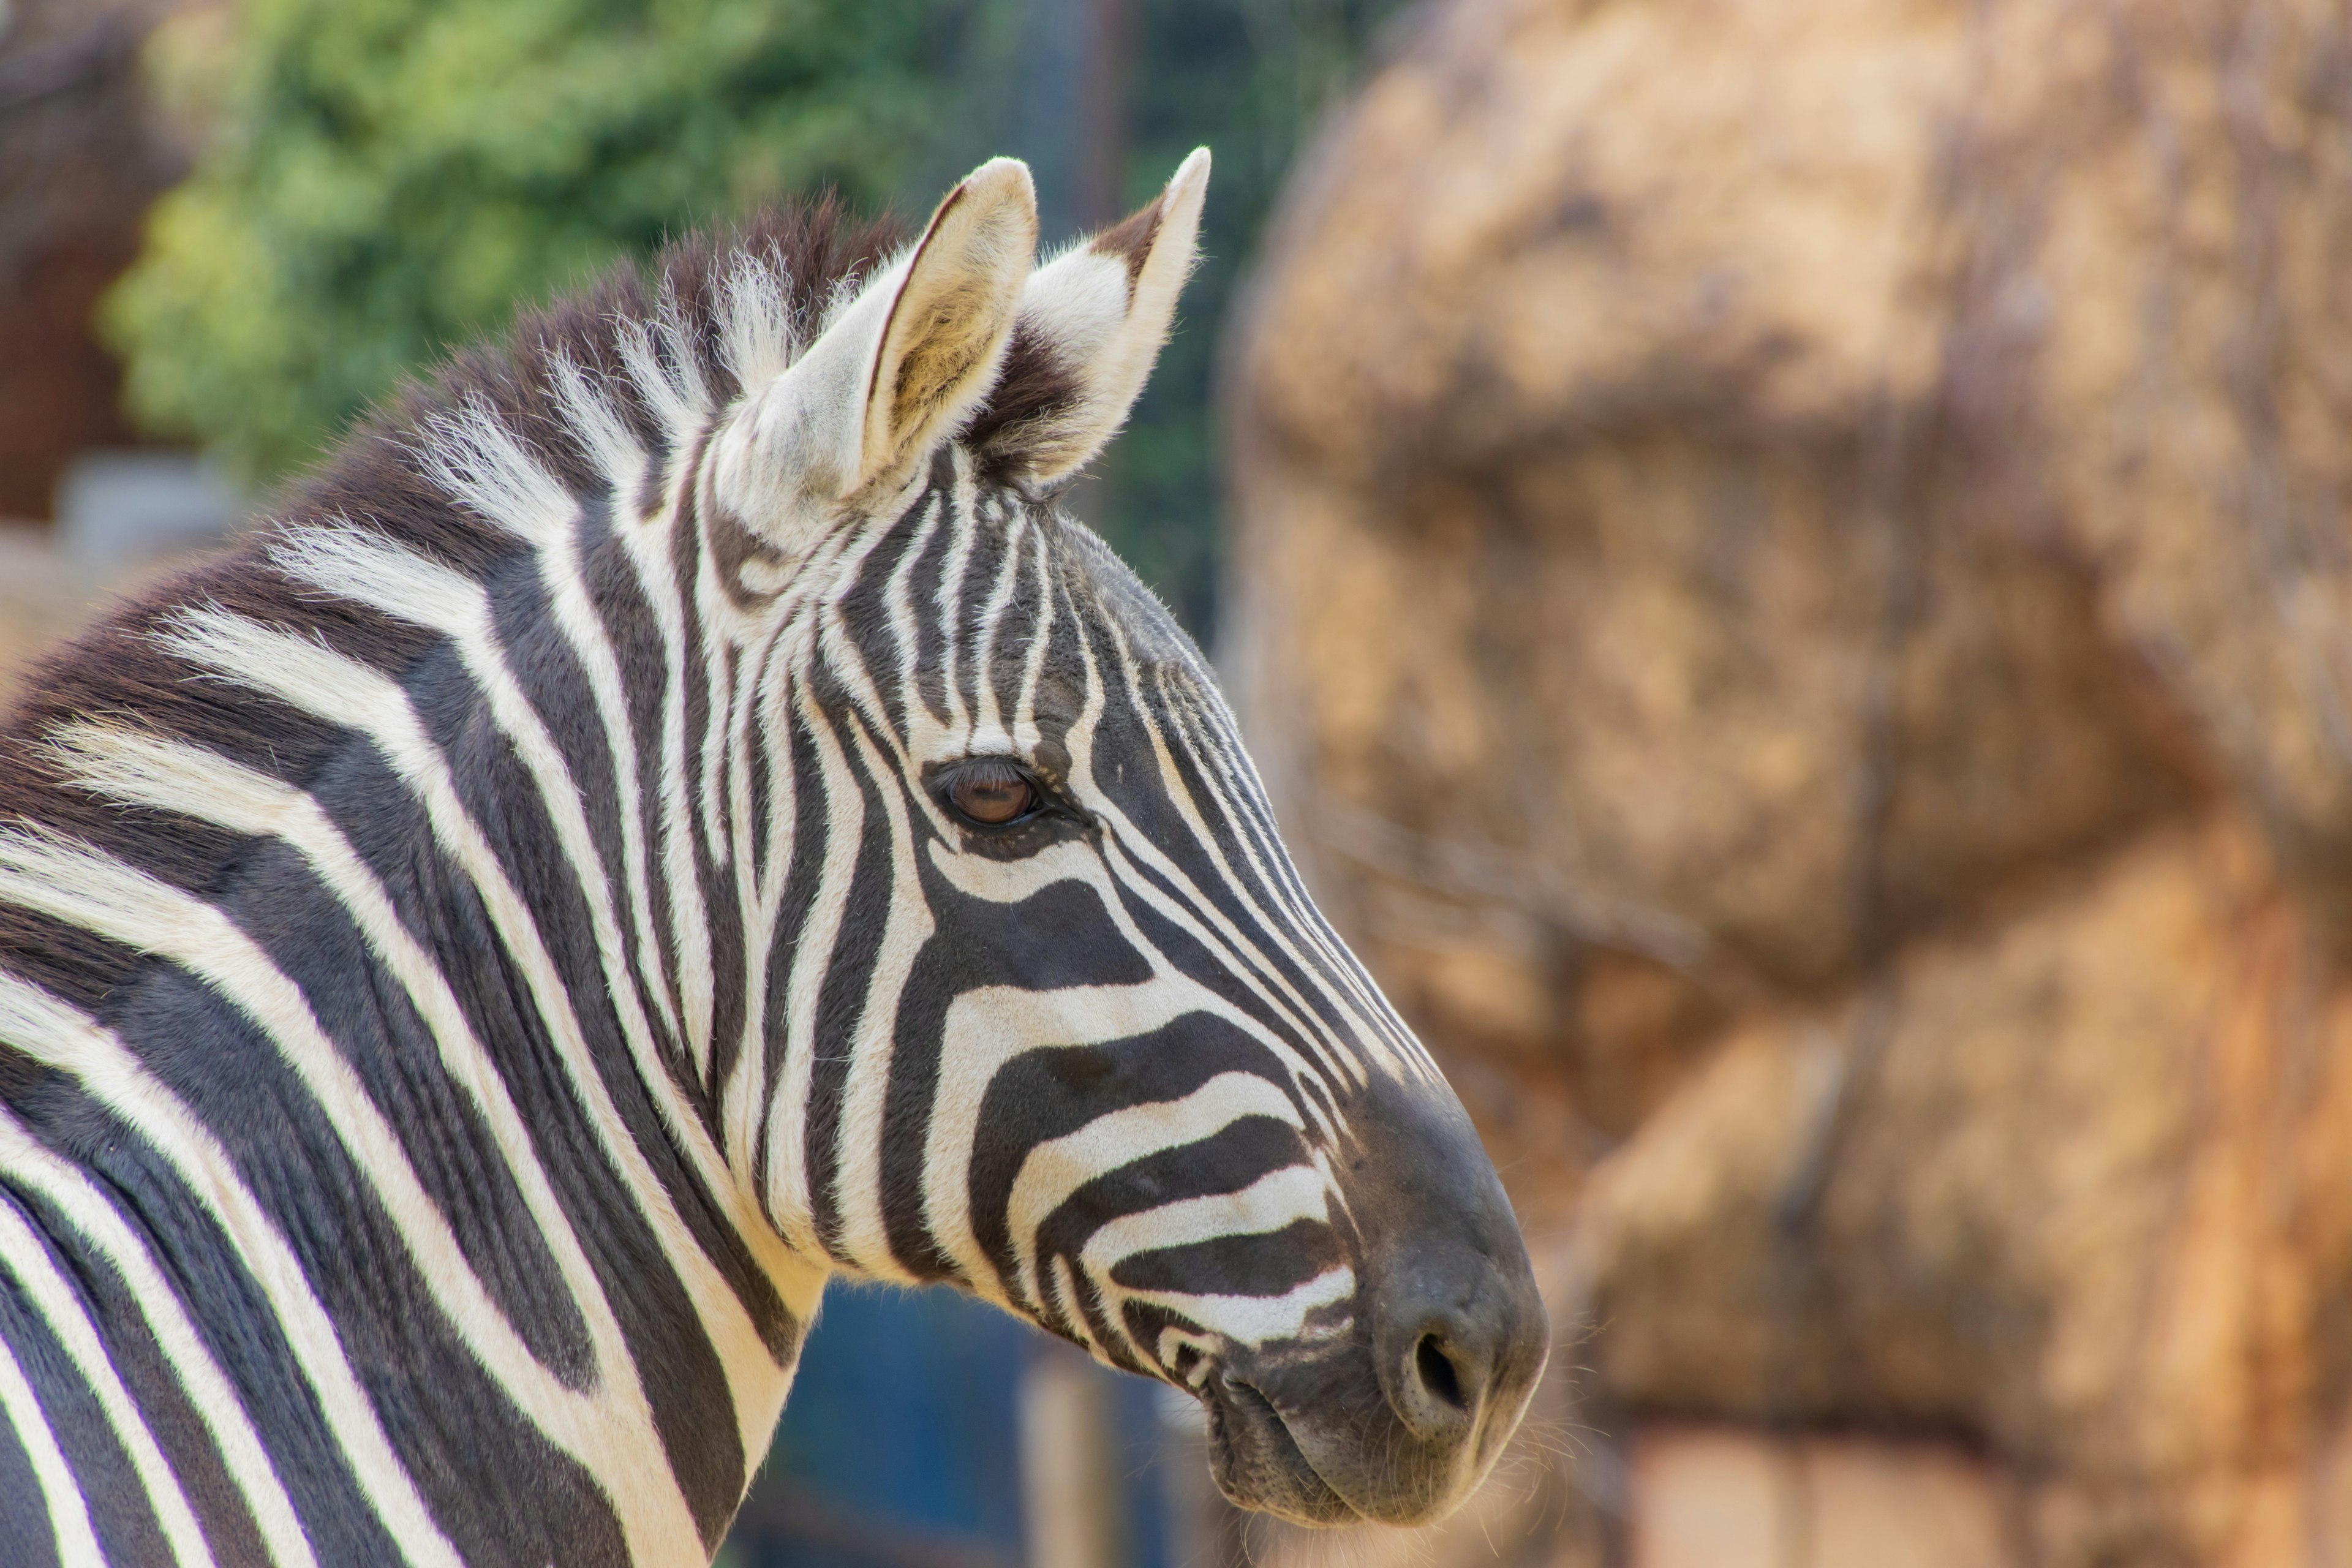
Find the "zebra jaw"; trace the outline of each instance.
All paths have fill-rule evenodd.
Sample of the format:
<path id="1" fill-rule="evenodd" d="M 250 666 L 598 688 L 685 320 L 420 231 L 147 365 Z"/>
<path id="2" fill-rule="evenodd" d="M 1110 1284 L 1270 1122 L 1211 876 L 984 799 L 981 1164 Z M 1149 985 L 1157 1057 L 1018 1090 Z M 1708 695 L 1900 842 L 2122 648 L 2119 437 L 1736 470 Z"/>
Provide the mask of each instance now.
<path id="1" fill-rule="evenodd" d="M 765 1446 L 826 1276 L 951 1283 L 1205 1404 L 1220 1485 L 1239 1502 L 1314 1522 L 1432 1519 L 1465 1497 L 1514 1429 L 1544 1362 L 1549 1329 L 1501 1185 L 1441 1073 L 1309 900 L 1206 661 L 1148 590 L 1051 496 L 1113 436 L 1145 381 L 1192 260 L 1209 165 L 1202 152 L 1138 215 L 1034 268 L 1035 209 L 1026 170 L 999 160 L 950 193 L 918 244 L 851 283 L 859 247 L 804 214 L 734 249 L 681 248 L 659 279 L 526 326 L 495 365 L 455 364 L 418 408 L 383 416 L 232 553 L 128 608 L 52 664 L 0 745 L 0 1537 L 75 1563 L 161 1531 L 177 1562 L 693 1564 L 715 1550 Z"/>

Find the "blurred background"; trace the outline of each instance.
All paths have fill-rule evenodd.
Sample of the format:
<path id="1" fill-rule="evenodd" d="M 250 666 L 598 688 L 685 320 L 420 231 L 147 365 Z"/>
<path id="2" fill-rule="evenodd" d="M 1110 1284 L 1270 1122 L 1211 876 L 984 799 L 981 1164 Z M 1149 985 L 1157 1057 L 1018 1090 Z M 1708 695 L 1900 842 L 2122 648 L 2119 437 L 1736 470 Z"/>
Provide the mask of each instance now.
<path id="1" fill-rule="evenodd" d="M 1122 214 L 1198 142 L 1216 149 L 1205 266 L 1137 419 L 1077 501 L 1213 649 L 1318 897 L 1440 1057 L 1479 1121 L 1528 1232 L 1561 1337 L 1525 1436 L 1465 1516 L 1425 1532 L 1307 1535 L 1235 1517 L 1214 1499 L 1190 1412 L 950 1295 L 836 1291 L 727 1560 L 736 1568 L 2314 1568 L 2352 1561 L 2352 16 L 2339 0 L 0 0 L 0 670 L 116 588 L 233 527 L 409 367 L 684 227 L 821 185 L 917 217 L 957 174 L 998 151 L 1032 161 L 1051 240 Z"/>

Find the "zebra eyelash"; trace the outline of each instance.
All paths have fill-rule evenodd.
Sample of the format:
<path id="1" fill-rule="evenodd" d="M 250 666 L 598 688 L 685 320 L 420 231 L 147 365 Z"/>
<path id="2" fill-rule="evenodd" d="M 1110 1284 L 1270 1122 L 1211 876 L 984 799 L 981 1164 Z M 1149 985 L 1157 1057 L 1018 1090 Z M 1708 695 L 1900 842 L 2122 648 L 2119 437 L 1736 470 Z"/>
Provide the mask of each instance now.
<path id="1" fill-rule="evenodd" d="M 947 818 L 965 834 L 1002 841 L 1055 819 L 1083 825 L 1092 819 L 1058 787 L 1022 758 L 1001 752 L 975 753 L 930 764 L 923 770 L 923 788 Z M 969 817 L 951 799 L 955 781 L 969 769 L 989 766 L 1010 768 L 1032 791 L 1035 803 L 1031 810 L 1005 823 L 992 824 Z"/>

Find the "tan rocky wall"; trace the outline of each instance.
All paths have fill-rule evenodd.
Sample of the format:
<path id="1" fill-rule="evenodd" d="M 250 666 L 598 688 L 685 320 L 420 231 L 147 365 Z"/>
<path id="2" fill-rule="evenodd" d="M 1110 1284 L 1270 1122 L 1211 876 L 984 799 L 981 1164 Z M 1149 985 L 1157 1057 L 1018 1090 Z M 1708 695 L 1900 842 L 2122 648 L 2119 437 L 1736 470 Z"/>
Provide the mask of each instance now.
<path id="1" fill-rule="evenodd" d="M 2000 1563 L 2326 1564 L 2352 1542 L 2352 13 L 2315 0 L 1458 0 L 1437 8 L 1329 138 L 1295 188 L 1234 355 L 1234 584 L 1227 668 L 1290 832 L 1328 907 L 1464 1089 L 1551 1271 L 1565 1338 L 1547 1428 L 1486 1519 L 1423 1550 L 1531 1563 L 1831 1563 L 1864 1516 L 1934 1517 L 1893 1500 L 1964 1474 L 1996 1531 Z M 1675 1554 L 1714 1474 L 1728 1497 L 1761 1474 L 1807 1524 L 1767 1558 Z"/>

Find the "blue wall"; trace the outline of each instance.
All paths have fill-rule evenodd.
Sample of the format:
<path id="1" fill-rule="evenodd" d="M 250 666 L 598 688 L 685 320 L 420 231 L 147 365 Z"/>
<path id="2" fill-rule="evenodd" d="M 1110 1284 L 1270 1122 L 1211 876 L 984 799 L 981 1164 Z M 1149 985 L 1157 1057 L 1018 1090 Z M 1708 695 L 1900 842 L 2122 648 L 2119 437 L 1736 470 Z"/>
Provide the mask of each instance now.
<path id="1" fill-rule="evenodd" d="M 1024 1562 L 1018 1398 L 1022 1371 L 1034 1353 L 1066 1353 L 1022 1322 L 945 1289 L 901 1290 L 835 1284 L 810 1339 L 775 1443 L 722 1561 L 740 1568 L 1017 1568 Z M 1152 1384 L 1101 1370 L 1112 1405 L 1129 1541 L 1127 1562 L 1103 1568 L 1171 1568 L 1160 1421 Z"/>

